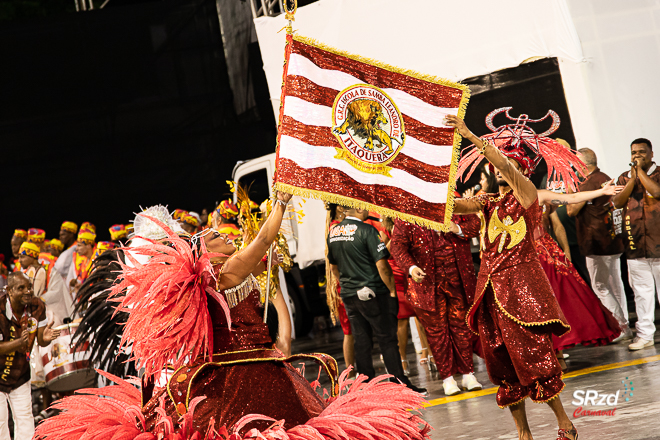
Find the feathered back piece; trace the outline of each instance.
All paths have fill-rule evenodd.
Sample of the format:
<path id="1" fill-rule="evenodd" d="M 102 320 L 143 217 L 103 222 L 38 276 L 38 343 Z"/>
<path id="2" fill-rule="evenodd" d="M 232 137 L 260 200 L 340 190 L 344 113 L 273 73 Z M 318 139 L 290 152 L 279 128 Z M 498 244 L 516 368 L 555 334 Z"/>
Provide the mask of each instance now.
<path id="1" fill-rule="evenodd" d="M 222 296 L 213 289 L 216 283 L 210 258 L 222 255 L 207 252 L 204 240 L 199 240 L 199 248 L 194 248 L 156 218 L 144 216 L 161 227 L 165 234 L 168 245 L 151 240 L 147 245 L 124 249 L 131 266 L 120 261 L 122 272 L 119 283 L 113 286 L 110 299 L 120 303 L 117 312 L 128 312 L 129 316 L 121 340 L 122 347 L 132 345 L 132 352 L 139 368 L 145 367 L 145 375 L 159 377 L 162 369 L 169 365 L 176 369 L 200 356 L 209 359 L 213 348 L 213 328 L 207 305 L 207 293 L 220 303 L 226 315 L 226 320 L 230 322 L 228 305 Z M 147 263 L 142 264 L 130 254 L 135 253 L 151 257 Z"/>
<path id="2" fill-rule="evenodd" d="M 106 301 L 111 291 L 111 287 L 117 282 L 121 271 L 120 261 L 124 261 L 124 253 L 119 249 L 107 251 L 94 260 L 90 274 L 81 287 L 76 296 L 77 300 L 74 313 L 83 317 L 76 331 L 74 338 L 77 346 L 89 341 L 90 363 L 116 376 L 137 375 L 133 363 L 125 363 L 130 356 L 119 349 L 120 345 L 124 322 L 128 319 L 128 314 L 124 312 L 115 313 L 114 303 Z"/>
<path id="3" fill-rule="evenodd" d="M 493 132 L 482 137 L 487 139 L 506 156 L 517 160 L 521 165 L 526 175 L 531 174 L 542 159 L 546 161 L 548 172 L 548 189 L 558 188 L 562 182 L 576 192 L 580 178 L 579 174 L 586 175 L 586 167 L 573 152 L 548 136 L 556 131 L 560 124 L 560 119 L 557 113 L 551 110 L 541 119 L 531 120 L 526 114 L 522 114 L 515 119 L 508 114 L 512 107 L 504 107 L 492 111 L 486 118 L 486 124 Z M 464 150 L 464 154 L 459 163 L 458 174 L 465 181 L 470 177 L 484 157 L 473 144 Z M 537 135 L 527 124 L 545 121 L 548 117 L 552 118 L 552 126 L 546 131 Z M 498 127 L 493 126 L 493 117 L 504 112 L 508 119 L 516 122 Z"/>

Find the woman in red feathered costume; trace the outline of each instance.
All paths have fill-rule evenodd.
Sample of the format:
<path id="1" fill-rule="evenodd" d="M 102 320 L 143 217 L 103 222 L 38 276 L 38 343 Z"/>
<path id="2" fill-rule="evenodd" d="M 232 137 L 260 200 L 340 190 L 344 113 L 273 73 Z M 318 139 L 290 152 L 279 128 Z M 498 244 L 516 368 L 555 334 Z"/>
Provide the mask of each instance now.
<path id="1" fill-rule="evenodd" d="M 195 247 L 190 245 L 157 220 L 150 218 L 167 232 L 166 244 L 153 241 L 130 251 L 151 257 L 148 263 L 141 264 L 127 252 L 130 265 L 123 264 L 122 281 L 114 286 L 112 295 L 119 304 L 117 310 L 130 312 L 121 343 L 130 346 L 139 368 L 144 368 L 141 391 L 133 383 L 99 372 L 118 384 L 100 389 L 85 389 L 54 404 L 63 412 L 38 426 L 36 439 L 189 440 L 241 439 L 252 438 L 291 440 L 357 439 L 420 440 L 427 438 L 430 426 L 417 415 L 425 401 L 420 395 L 382 376 L 369 382 L 360 377 L 354 381 L 347 379 L 347 370 L 338 379 L 336 361 L 327 355 L 298 355 L 287 358 L 275 348 L 263 320 L 258 285 L 251 273 L 262 260 L 276 236 L 290 195 L 279 193 L 273 211 L 254 241 L 243 250 L 231 256 L 216 274 L 210 260 L 223 256 L 206 250 L 223 250 L 224 237 L 211 233 Z M 330 376 L 331 388 L 322 398 L 304 378 L 289 362 L 312 358 Z"/>

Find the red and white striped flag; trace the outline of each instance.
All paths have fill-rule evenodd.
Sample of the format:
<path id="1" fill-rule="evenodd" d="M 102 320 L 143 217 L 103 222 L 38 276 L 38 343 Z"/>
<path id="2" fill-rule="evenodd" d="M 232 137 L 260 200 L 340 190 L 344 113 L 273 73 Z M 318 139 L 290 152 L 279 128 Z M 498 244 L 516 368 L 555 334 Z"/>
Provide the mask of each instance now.
<path id="1" fill-rule="evenodd" d="M 460 135 L 444 123 L 445 114 L 464 116 L 470 90 L 464 85 L 399 69 L 338 51 L 299 36 L 288 35 L 279 121 L 276 188 L 301 196 L 309 196 L 331 202 L 363 208 L 439 230 L 447 230 L 452 213 Z"/>

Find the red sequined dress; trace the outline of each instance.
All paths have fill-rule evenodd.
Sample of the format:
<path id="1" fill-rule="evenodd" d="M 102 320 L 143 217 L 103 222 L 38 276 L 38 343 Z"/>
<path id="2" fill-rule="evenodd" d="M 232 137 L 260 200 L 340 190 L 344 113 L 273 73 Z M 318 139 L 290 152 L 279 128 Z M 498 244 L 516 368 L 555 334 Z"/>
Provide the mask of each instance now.
<path id="1" fill-rule="evenodd" d="M 211 417 L 221 426 L 233 427 L 243 417 L 249 414 L 263 414 L 275 419 L 285 421 L 284 428 L 289 429 L 319 415 L 327 406 L 325 402 L 310 386 L 308 381 L 288 362 L 309 358 L 319 363 L 330 378 L 334 395 L 337 391 L 337 364 L 333 358 L 322 354 L 296 355 L 288 359 L 274 347 L 266 325 L 263 321 L 263 307 L 260 301 L 260 291 L 256 280 L 251 274 L 242 284 L 222 292 L 230 308 L 231 327 L 228 327 L 224 312 L 217 301 L 209 299 L 208 306 L 213 323 L 214 343 L 212 360 L 191 363 L 182 367 L 171 375 L 166 387 L 156 392 L 142 410 L 146 417 L 155 423 L 157 416 L 154 409 L 160 406 L 160 399 L 165 396 L 165 409 L 175 420 L 189 410 L 191 401 L 197 396 L 207 396 L 195 407 L 193 428 L 201 432 L 205 430 Z M 257 428 L 263 430 L 273 423 L 266 421 L 253 421 L 243 429 Z"/>
<path id="2" fill-rule="evenodd" d="M 564 387 L 558 362 L 552 344 L 552 336 L 563 336 L 570 328 L 554 296 L 552 289 L 538 258 L 533 240 L 533 232 L 540 219 L 540 212 L 535 189 L 531 187 L 529 193 L 523 196 L 530 201 L 526 209 L 511 190 L 501 195 L 488 194 L 471 199 L 466 202 L 480 208 L 482 219 L 481 244 L 481 266 L 477 281 L 476 295 L 467 316 L 468 326 L 480 336 L 484 358 L 491 382 L 499 386 L 496 399 L 500 408 L 514 405 L 529 397 L 537 403 L 546 402 L 557 397 Z M 514 174 L 517 186 L 521 187 L 522 177 Z"/>
<path id="3" fill-rule="evenodd" d="M 570 328 L 554 296 L 553 292 L 538 258 L 533 239 L 533 232 L 540 219 L 540 208 L 537 202 L 525 210 L 514 195 L 513 191 L 509 191 L 502 195 L 487 194 L 479 197 L 482 207 L 481 268 L 478 275 L 475 297 L 467 317 L 468 324 L 473 331 L 477 332 L 476 313 L 488 287 L 492 287 L 498 308 L 517 323 L 526 326 L 547 326 L 553 334 L 559 336 L 568 332 Z"/>
<path id="4" fill-rule="evenodd" d="M 551 208 L 544 204 L 542 216 L 542 224 L 537 229 L 536 235 L 540 237 L 535 240 L 540 262 L 547 276 L 556 298 L 571 328 L 571 332 L 562 336 L 553 336 L 553 345 L 556 350 L 561 350 L 573 347 L 578 344 L 587 345 L 605 345 L 617 337 L 621 331 L 617 321 L 609 310 L 604 307 L 590 286 L 586 284 L 573 265 L 566 257 L 564 253 L 549 233 Z"/>

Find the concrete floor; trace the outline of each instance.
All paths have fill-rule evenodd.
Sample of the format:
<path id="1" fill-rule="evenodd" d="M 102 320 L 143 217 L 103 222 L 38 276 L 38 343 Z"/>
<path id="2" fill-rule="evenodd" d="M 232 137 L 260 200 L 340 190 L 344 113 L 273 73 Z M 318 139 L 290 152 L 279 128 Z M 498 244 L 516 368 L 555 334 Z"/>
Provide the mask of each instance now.
<path id="1" fill-rule="evenodd" d="M 660 337 L 656 337 L 656 346 L 635 352 L 628 351 L 626 343 L 597 347 L 576 347 L 565 352 L 571 356 L 567 360 L 569 371 L 565 377 L 566 388 L 560 395 L 565 408 L 579 432 L 580 440 L 598 439 L 639 440 L 660 439 Z M 432 439 L 458 439 L 475 440 L 498 439 L 517 439 L 514 423 L 508 411 L 499 409 L 495 401 L 495 386 L 489 381 L 485 365 L 482 360 L 475 356 L 475 375 L 485 388 L 481 391 L 461 394 L 446 398 L 442 388 L 442 381 L 425 367 L 420 366 L 413 345 L 408 343 L 408 356 L 411 366 L 410 380 L 414 383 L 429 390 L 429 405 L 423 416 L 434 428 Z M 318 333 L 314 336 L 293 341 L 293 353 L 322 352 L 335 356 L 343 370 L 342 340 L 343 336 L 339 327 Z M 573 404 L 575 391 L 595 391 L 602 395 L 620 393 L 613 416 L 591 416 L 573 417 L 578 405 Z M 526 401 L 529 422 L 536 440 L 555 440 L 557 434 L 555 418 L 548 406 Z M 374 352 L 374 364 L 378 373 L 386 373 L 376 348 Z M 311 380 L 316 379 L 319 368 L 307 363 L 306 376 Z M 611 410 L 609 406 L 594 406 L 582 404 L 583 410 Z M 327 381 L 322 377 L 321 384 L 327 386 Z"/>

